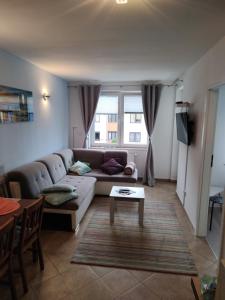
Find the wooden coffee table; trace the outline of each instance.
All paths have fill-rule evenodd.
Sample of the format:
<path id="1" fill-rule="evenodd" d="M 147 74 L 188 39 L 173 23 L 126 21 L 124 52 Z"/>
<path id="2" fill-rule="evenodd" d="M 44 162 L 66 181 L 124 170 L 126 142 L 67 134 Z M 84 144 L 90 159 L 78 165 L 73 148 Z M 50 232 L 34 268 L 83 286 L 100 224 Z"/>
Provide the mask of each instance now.
<path id="1" fill-rule="evenodd" d="M 139 214 L 139 224 L 142 228 L 143 227 L 144 213 L 144 201 L 145 197 L 144 188 L 140 187 L 133 187 L 117 186 L 113 186 L 110 195 L 111 199 L 110 208 L 110 224 L 112 225 L 114 222 L 114 216 L 116 205 L 116 201 L 134 202 L 138 202 L 139 206 L 138 210 Z M 125 190 L 130 190 L 131 192 L 126 194 L 122 193 L 122 194 L 118 192 L 122 189 Z"/>

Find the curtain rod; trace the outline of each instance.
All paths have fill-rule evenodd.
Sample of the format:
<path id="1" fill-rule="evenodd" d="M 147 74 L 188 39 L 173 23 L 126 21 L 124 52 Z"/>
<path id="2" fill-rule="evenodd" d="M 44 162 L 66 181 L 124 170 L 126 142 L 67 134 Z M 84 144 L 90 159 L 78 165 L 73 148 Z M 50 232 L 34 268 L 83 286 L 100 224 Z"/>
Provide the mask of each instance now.
<path id="1" fill-rule="evenodd" d="M 150 84 L 159 84 L 166 87 L 174 87 L 178 86 L 178 83 L 166 84 L 164 83 L 142 82 L 130 84 L 122 83 L 124 84 L 117 83 L 119 84 L 114 84 L 103 82 L 95 83 L 97 82 L 79 82 L 81 83 L 68 84 L 68 87 L 78 87 L 79 85 L 86 84 L 99 84 L 103 86 L 116 87 L 125 87 L 136 86 L 149 83 Z M 183 82 L 183 80 L 179 80 L 175 82 Z"/>

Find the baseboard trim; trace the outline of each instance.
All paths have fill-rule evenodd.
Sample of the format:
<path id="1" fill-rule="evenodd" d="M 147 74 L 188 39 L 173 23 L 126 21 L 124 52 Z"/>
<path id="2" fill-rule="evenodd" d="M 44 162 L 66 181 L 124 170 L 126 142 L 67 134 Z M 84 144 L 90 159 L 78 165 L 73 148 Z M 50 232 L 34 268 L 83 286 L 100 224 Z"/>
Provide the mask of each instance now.
<path id="1" fill-rule="evenodd" d="M 155 178 L 156 181 L 161 182 L 165 182 L 176 183 L 177 181 L 178 180 L 172 179 L 167 179 L 159 178 Z"/>

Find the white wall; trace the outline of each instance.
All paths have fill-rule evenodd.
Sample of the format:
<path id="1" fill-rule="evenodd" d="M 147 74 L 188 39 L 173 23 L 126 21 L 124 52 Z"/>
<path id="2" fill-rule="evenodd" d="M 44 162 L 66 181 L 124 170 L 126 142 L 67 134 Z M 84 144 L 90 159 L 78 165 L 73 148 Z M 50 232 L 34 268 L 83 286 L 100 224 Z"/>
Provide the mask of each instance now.
<path id="1" fill-rule="evenodd" d="M 207 105 L 208 89 L 219 84 L 225 83 L 225 37 L 220 41 L 211 49 L 197 62 L 189 69 L 185 73 L 183 76 L 184 84 L 184 100 L 192 102 L 191 111 L 191 115 L 195 122 L 195 135 L 193 143 L 189 148 L 187 170 L 186 193 L 185 209 L 195 229 L 197 228 L 200 221 L 201 213 L 200 203 L 202 182 L 203 162 L 205 135 L 204 129 L 206 122 L 206 111 Z"/>
<path id="2" fill-rule="evenodd" d="M 219 89 L 218 105 L 217 110 L 216 128 L 215 135 L 214 150 L 213 154 L 214 156 L 212 172 L 211 177 L 211 185 L 219 186 L 224 187 L 225 183 L 225 129 L 225 86 Z"/>
<path id="3" fill-rule="evenodd" d="M 161 179 L 176 179 L 176 167 L 177 159 L 176 140 L 174 146 L 173 141 L 174 117 L 175 88 L 173 87 L 163 87 L 162 94 L 158 115 L 152 140 L 153 146 L 155 165 L 155 177 Z M 84 133 L 82 122 L 81 112 L 77 88 L 76 86 L 70 86 L 69 91 L 70 129 L 70 147 L 82 147 L 82 144 Z M 137 165 L 139 172 L 139 176 L 142 177 L 144 169 L 146 157 L 147 149 L 133 148 L 128 149 L 130 159 L 134 159 Z M 131 87 L 112 86 L 114 90 L 130 90 L 133 88 Z M 103 86 L 103 91 L 112 91 L 112 87 L 108 86 Z M 73 146 L 73 131 L 72 127 L 75 127 L 74 142 Z M 135 91 L 140 91 L 140 86 L 135 86 Z M 175 149 L 175 157 L 171 152 Z M 172 161 L 172 156 L 173 158 L 173 164 Z"/>
<path id="4" fill-rule="evenodd" d="M 28 90 L 33 92 L 34 110 L 34 122 L 19 123 L 11 124 L 4 124 L 0 125 L 0 165 L 3 165 L 5 172 L 13 168 L 41 157 L 52 152 L 68 146 L 68 94 L 67 83 L 63 80 L 44 71 L 38 68 L 32 64 L 12 55 L 0 50 L 0 85 L 4 85 L 21 89 Z M 45 102 L 41 99 L 41 94 L 45 89 L 51 96 L 49 100 Z"/>
<path id="5" fill-rule="evenodd" d="M 172 162 L 173 141 L 174 123 L 175 101 L 175 87 L 168 87 L 164 86 L 162 90 L 159 108 L 154 130 L 152 138 L 153 151 L 154 157 L 154 161 L 155 177 L 161 179 L 176 179 L 176 174 L 173 174 L 173 178 L 171 178 L 171 169 L 173 169 Z M 173 163 L 176 164 L 176 160 L 174 160 Z"/>

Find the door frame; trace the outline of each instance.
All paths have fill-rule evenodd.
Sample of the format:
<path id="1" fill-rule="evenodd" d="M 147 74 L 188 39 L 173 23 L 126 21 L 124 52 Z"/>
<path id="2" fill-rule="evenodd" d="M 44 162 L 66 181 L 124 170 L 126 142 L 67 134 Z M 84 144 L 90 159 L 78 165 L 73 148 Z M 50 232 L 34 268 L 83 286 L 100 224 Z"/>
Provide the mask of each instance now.
<path id="1" fill-rule="evenodd" d="M 219 88 L 225 85 L 221 83 L 217 85 L 210 88 L 207 93 L 207 97 L 205 115 L 205 119 L 203 127 L 202 154 L 203 152 L 202 169 L 202 179 L 200 185 L 200 199 L 198 207 L 197 225 L 196 230 L 196 235 L 198 236 L 207 237 L 208 221 L 208 214 L 209 196 L 209 192 L 211 180 L 211 160 L 214 149 L 215 136 L 217 112 Z"/>

